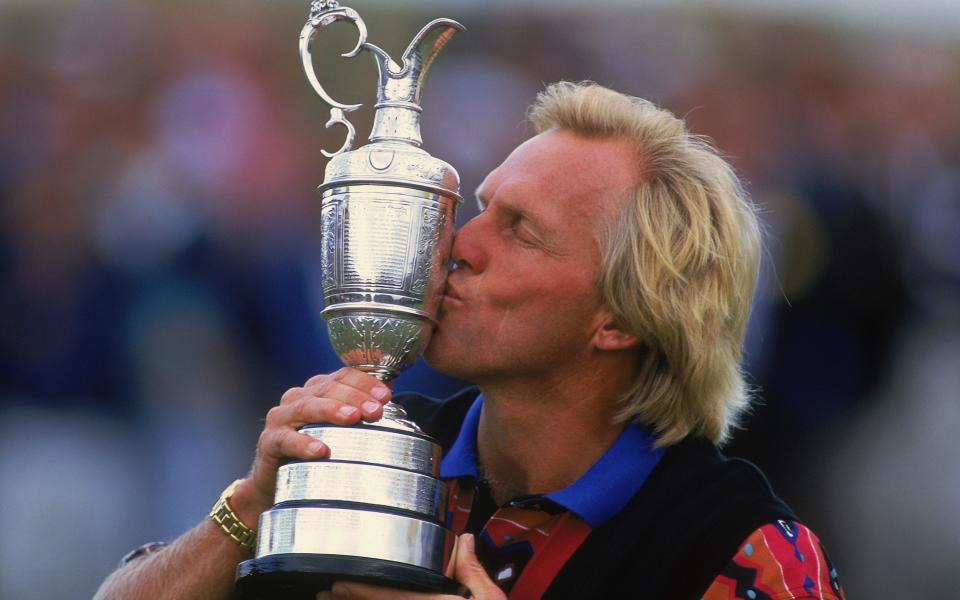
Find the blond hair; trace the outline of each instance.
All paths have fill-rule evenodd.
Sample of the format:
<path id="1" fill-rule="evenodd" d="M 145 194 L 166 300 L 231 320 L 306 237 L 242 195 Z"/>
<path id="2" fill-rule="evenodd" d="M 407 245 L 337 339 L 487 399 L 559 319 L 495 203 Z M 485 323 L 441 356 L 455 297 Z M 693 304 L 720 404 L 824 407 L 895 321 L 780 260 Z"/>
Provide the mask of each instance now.
<path id="1" fill-rule="evenodd" d="M 601 263 L 597 278 L 598 289 L 622 328 L 641 338 L 633 384 L 620 400 L 618 422 L 633 420 L 654 428 L 659 445 L 670 445 L 692 434 L 703 436 L 717 443 L 725 441 L 750 400 L 741 369 L 742 343 L 756 283 L 761 236 L 755 211 L 732 168 L 705 139 L 689 134 L 683 120 L 645 100 L 621 94 L 593 83 L 560 82 L 540 93 L 527 115 L 538 133 L 557 128 L 586 136 L 630 139 L 636 147 L 640 183 L 601 237 Z"/>

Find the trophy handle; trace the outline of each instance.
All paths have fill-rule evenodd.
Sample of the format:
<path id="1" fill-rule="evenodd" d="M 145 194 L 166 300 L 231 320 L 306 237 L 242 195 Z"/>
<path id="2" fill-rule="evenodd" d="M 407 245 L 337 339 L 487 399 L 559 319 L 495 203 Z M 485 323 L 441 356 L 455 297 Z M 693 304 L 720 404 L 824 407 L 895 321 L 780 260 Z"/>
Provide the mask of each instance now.
<path id="1" fill-rule="evenodd" d="M 313 2 L 310 15 L 300 34 L 299 45 L 302 67 L 307 78 L 314 90 L 330 107 L 330 118 L 325 125 L 328 129 L 336 124 L 343 125 L 348 132 L 345 141 L 339 150 L 332 153 L 321 149 L 322 154 L 328 158 L 350 150 L 356 135 L 355 127 L 346 119 L 345 113 L 354 111 L 362 106 L 362 104 L 346 104 L 336 101 L 325 91 L 316 75 L 311 52 L 312 40 L 325 28 L 338 21 L 350 21 L 357 27 L 359 34 L 358 42 L 353 49 L 341 55 L 346 58 L 356 57 L 365 47 L 368 33 L 365 24 L 356 11 L 347 7 L 339 7 L 336 2 Z"/>

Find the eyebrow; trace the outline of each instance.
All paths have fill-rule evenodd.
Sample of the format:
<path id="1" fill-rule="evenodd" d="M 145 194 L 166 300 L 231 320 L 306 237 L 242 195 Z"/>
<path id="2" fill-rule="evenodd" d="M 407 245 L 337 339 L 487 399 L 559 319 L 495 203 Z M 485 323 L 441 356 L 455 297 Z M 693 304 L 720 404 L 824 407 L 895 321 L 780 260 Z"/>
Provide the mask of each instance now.
<path id="1" fill-rule="evenodd" d="M 548 227 L 537 218 L 526 210 L 522 209 L 506 199 L 497 203 L 501 210 L 509 214 L 522 218 L 528 222 L 538 236 L 551 235 L 551 228 Z M 486 198 L 481 185 L 476 188 L 474 193 L 477 205 L 480 212 L 485 211 L 490 201 Z"/>

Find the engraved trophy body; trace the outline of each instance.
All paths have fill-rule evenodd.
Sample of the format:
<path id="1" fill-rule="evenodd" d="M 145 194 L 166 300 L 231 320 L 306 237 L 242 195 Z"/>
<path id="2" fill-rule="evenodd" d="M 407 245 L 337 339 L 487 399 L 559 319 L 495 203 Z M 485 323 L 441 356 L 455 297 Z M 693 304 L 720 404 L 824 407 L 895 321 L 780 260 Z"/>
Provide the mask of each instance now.
<path id="1" fill-rule="evenodd" d="M 331 107 L 327 127 L 338 124 L 347 129 L 346 143 L 330 156 L 321 187 L 323 316 L 327 321 L 330 341 L 344 363 L 387 381 L 417 360 L 429 343 L 445 281 L 459 197 L 459 177 L 453 167 L 421 150 L 419 92 L 434 58 L 462 25 L 449 19 L 433 20 L 416 35 L 397 64 L 381 49 L 367 42 L 366 27 L 356 12 L 333 1 L 316 0 L 300 37 L 300 52 L 306 77 L 319 96 Z M 329 460 L 287 463 L 279 468 L 274 506 L 261 515 L 255 558 L 238 565 L 237 586 L 248 597 L 311 598 L 337 580 L 361 580 L 394 587 L 451 592 L 457 584 L 442 576 L 455 539 L 444 525 L 445 489 L 439 477 L 440 446 L 406 419 L 401 408 L 389 402 L 380 421 L 348 427 L 319 424 L 300 429 L 332 448 Z M 378 100 L 369 144 L 351 151 L 355 131 L 345 115 L 361 106 L 338 103 L 325 92 L 316 76 L 310 51 L 314 36 L 336 21 L 352 21 L 361 35 L 355 48 L 342 56 L 353 57 L 366 50 L 375 58 L 379 72 Z"/>

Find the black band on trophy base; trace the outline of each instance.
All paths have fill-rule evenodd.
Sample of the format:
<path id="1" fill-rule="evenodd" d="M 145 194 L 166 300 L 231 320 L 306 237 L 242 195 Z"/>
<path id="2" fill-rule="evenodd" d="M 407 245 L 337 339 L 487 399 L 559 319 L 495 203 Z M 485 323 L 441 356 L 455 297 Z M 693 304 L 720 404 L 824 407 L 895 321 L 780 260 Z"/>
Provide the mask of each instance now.
<path id="1" fill-rule="evenodd" d="M 461 595 L 462 586 L 455 581 L 426 568 L 372 558 L 348 556 L 300 554 L 280 554 L 247 560 L 239 564 L 237 570 L 237 588 L 245 600 L 314 600 L 318 591 L 328 590 L 335 581 L 354 581 L 414 591 Z"/>

